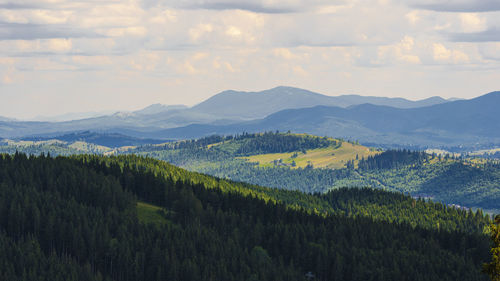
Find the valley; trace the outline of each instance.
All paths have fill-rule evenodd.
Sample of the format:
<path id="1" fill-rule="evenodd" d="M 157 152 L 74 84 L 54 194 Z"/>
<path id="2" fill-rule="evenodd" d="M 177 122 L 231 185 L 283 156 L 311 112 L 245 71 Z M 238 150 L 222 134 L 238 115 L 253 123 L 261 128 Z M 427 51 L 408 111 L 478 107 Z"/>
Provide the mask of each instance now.
<path id="1" fill-rule="evenodd" d="M 301 134 L 269 132 L 261 134 L 245 134 L 237 136 L 214 136 L 193 140 L 113 148 L 77 141 L 72 143 L 55 140 L 36 142 L 24 141 L 8 145 L 0 146 L 0 152 L 14 153 L 18 151 L 33 154 L 68 155 L 94 153 L 105 155 L 139 155 L 159 159 L 187 169 L 223 178 L 287 190 L 295 190 L 311 193 L 324 193 L 330 190 L 346 187 L 368 187 L 405 193 L 415 197 L 429 198 L 435 201 L 475 209 L 480 208 L 490 213 L 498 213 L 500 209 L 500 163 L 496 160 L 482 160 L 469 156 L 460 157 L 447 154 L 434 154 L 397 150 L 385 151 L 342 140 Z"/>

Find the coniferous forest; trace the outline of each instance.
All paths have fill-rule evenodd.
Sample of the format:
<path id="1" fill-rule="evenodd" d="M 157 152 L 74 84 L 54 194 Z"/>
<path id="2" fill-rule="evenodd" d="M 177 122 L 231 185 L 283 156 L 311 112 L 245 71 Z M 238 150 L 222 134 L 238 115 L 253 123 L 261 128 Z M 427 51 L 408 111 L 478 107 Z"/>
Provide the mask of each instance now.
<path id="1" fill-rule="evenodd" d="M 481 271 L 481 264 L 488 261 L 490 242 L 482 230 L 491 220 L 479 212 L 464 211 L 398 194 L 364 189 L 340 190 L 335 194 L 299 196 L 299 192 L 283 191 L 223 180 L 187 171 L 153 159 L 134 156 L 108 157 L 82 155 L 70 157 L 30 156 L 17 153 L 0 157 L 0 280 L 306 280 L 311 277 L 317 280 L 489 280 Z M 430 217 L 435 217 L 442 225 L 426 224 Z M 403 220 L 394 220 L 398 212 L 402 214 Z"/>

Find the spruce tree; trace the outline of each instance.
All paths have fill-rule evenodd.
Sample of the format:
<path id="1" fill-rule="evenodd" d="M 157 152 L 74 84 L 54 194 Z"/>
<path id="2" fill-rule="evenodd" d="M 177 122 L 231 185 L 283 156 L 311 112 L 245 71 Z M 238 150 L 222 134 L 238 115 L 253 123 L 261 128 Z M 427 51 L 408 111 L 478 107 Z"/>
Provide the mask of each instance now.
<path id="1" fill-rule="evenodd" d="M 492 256 L 492 262 L 483 264 L 483 271 L 490 276 L 492 281 L 500 281 L 500 214 L 495 217 L 494 223 L 490 224 L 491 238 L 493 245 L 491 250 Z"/>

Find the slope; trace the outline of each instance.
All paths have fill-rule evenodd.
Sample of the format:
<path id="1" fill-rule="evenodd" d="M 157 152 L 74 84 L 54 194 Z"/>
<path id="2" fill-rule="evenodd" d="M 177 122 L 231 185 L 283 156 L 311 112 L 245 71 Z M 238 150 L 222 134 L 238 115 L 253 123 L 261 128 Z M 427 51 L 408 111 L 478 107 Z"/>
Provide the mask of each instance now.
<path id="1" fill-rule="evenodd" d="M 363 146 L 350 144 L 340 140 L 304 135 L 268 133 L 264 134 L 246 134 L 238 136 L 214 136 L 197 140 L 185 141 L 159 146 L 144 146 L 125 152 L 138 154 L 163 160 L 193 170 L 224 178 L 283 189 L 323 193 L 334 188 L 347 187 L 366 186 L 408 193 L 418 197 L 431 198 L 436 201 L 448 204 L 456 204 L 470 208 L 483 208 L 493 212 L 500 212 L 500 166 L 498 162 L 488 161 L 479 162 L 467 159 L 456 159 L 417 152 L 399 151 L 388 151 L 380 154 L 380 158 L 389 163 L 383 168 L 366 169 L 367 165 L 359 167 L 359 163 L 368 161 L 369 156 L 379 155 L 376 151 L 371 151 Z M 409 162 L 398 162 L 398 159 L 417 159 Z M 338 149 L 343 146 L 348 149 L 339 154 Z M 292 161 L 296 161 L 296 167 L 292 167 Z M 323 164 L 336 169 L 324 168 Z"/>
<path id="2" fill-rule="evenodd" d="M 304 273 L 311 272 L 320 280 L 403 280 L 409 276 L 414 280 L 487 280 L 479 271 L 480 265 L 487 257 L 488 239 L 482 235 L 414 228 L 406 224 L 392 224 L 361 217 L 356 218 L 339 215 L 320 216 L 254 197 L 250 194 L 224 191 L 226 182 L 192 173 L 151 160 L 134 157 L 108 158 L 85 156 L 71 159 L 67 158 L 28 157 L 19 154 L 12 157 L 4 155 L 0 157 L 0 226 L 0 259 L 2 280 L 168 280 L 304 280 Z M 172 223 L 145 224 L 138 219 L 136 197 L 167 211 L 158 213 Z M 150 210 L 156 207 L 148 204 Z"/>

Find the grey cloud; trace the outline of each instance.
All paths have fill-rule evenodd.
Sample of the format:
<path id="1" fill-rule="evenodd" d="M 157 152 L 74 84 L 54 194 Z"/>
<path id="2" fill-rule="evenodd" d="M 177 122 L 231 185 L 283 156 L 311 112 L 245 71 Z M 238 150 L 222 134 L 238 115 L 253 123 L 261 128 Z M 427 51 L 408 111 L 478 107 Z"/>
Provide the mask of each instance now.
<path id="1" fill-rule="evenodd" d="M 500 42 L 500 29 L 496 28 L 492 28 L 485 31 L 480 32 L 468 33 L 453 33 L 448 35 L 450 40 L 454 42 Z"/>
<path id="2" fill-rule="evenodd" d="M 410 6 L 421 9 L 437 11 L 442 12 L 483 12 L 500 11 L 500 0 L 472 0 L 452 1 L 438 0 L 436 1 L 427 1 L 427 3 L 418 3 L 415 1 L 410 2 Z"/>
<path id="3" fill-rule="evenodd" d="M 346 0 L 331 0 L 333 1 L 319 0 L 305 1 L 300 3 L 300 4 L 295 1 L 281 1 L 277 3 L 268 4 L 266 1 L 248 0 L 236 0 L 232 1 L 226 0 L 206 0 L 198 1 L 192 0 L 182 1 L 160 0 L 144 0 L 142 3 L 145 8 L 161 5 L 184 9 L 196 9 L 219 10 L 233 10 L 237 9 L 260 13 L 278 14 L 279 13 L 292 13 L 305 11 L 318 6 L 325 5 L 341 4 L 346 2 Z"/>
<path id="4" fill-rule="evenodd" d="M 44 7 L 40 5 L 28 4 L 10 3 L 2 3 L 4 4 L 0 4 L 0 9 L 16 10 L 25 9 L 32 9 L 40 8 Z"/>
<path id="5" fill-rule="evenodd" d="M 290 7 L 267 7 L 259 3 L 248 3 L 240 2 L 242 3 L 219 2 L 207 2 L 205 3 L 197 4 L 186 6 L 186 8 L 191 9 L 199 9 L 222 10 L 229 10 L 236 9 L 245 10 L 258 13 L 288 13 L 297 12 L 298 9 Z"/>
<path id="6" fill-rule="evenodd" d="M 72 28 L 67 26 L 59 25 L 24 24 L 0 22 L 0 40 L 32 40 L 37 39 L 60 38 L 81 38 L 85 37 L 89 38 L 93 38 L 104 37 L 97 34 L 89 31 Z"/>

